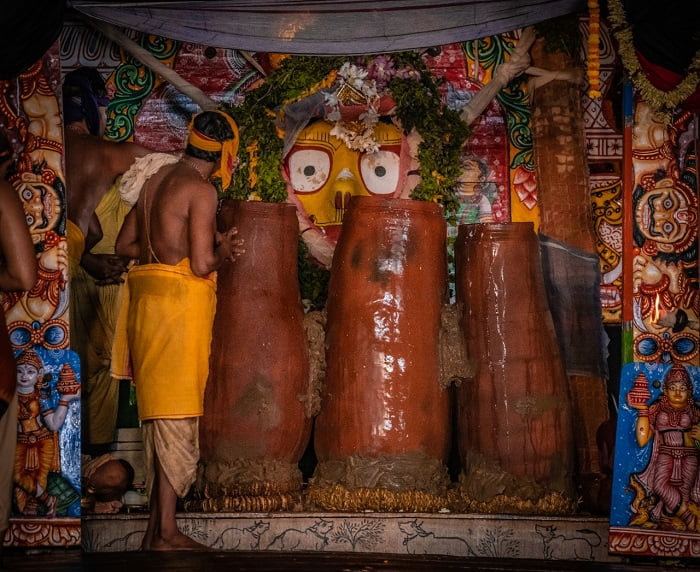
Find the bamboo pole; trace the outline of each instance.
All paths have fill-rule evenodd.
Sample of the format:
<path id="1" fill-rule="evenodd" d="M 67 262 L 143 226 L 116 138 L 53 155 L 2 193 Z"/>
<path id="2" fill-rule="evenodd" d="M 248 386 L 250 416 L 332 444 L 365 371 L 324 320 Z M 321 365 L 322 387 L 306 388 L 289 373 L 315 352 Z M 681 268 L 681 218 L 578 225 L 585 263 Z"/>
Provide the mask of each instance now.
<path id="1" fill-rule="evenodd" d="M 208 96 L 200 89 L 188 82 L 173 70 L 161 62 L 150 53 L 110 24 L 96 20 L 85 18 L 88 23 L 107 38 L 121 47 L 184 94 L 189 97 L 205 111 L 218 110 L 219 104 Z"/>

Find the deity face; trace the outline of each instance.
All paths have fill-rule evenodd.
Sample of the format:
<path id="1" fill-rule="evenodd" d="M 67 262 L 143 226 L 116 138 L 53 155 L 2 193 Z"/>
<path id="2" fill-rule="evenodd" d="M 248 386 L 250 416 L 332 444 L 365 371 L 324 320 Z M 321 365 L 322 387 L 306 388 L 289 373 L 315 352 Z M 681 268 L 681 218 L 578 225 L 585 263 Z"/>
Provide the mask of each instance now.
<path id="1" fill-rule="evenodd" d="M 54 230 L 58 222 L 61 212 L 61 203 L 57 191 L 50 185 L 42 182 L 40 175 L 29 173 L 23 173 L 19 185 L 20 197 L 22 201 L 29 229 L 32 234 L 42 234 L 50 230 Z"/>
<path id="2" fill-rule="evenodd" d="M 318 120 L 303 129 L 285 160 L 285 173 L 292 191 L 313 223 L 327 231 L 331 238 L 338 233 L 351 196 L 392 196 L 399 191 L 400 175 L 400 154 L 402 138 L 402 132 L 393 125 L 380 123 L 375 126 L 375 137 L 380 146 L 376 153 L 367 153 L 350 150 L 343 142 L 329 134 L 333 126 L 326 121 Z"/>
<path id="3" fill-rule="evenodd" d="M 688 398 L 690 394 L 690 389 L 687 383 L 682 381 L 674 381 L 666 384 L 664 387 L 664 394 L 667 396 L 669 404 L 678 408 L 683 407 L 688 404 Z"/>
<path id="4" fill-rule="evenodd" d="M 21 364 L 17 366 L 17 389 L 19 393 L 24 394 L 31 393 L 34 389 L 38 380 L 39 372 L 34 366 L 27 364 Z"/>
<path id="5" fill-rule="evenodd" d="M 457 193 L 461 196 L 471 196 L 478 192 L 480 185 L 485 179 L 479 164 L 476 160 L 469 159 L 462 162 L 462 171 L 460 175 L 457 179 Z"/>
<path id="6" fill-rule="evenodd" d="M 672 251 L 675 244 L 682 242 L 691 231 L 689 223 L 689 204 L 684 194 L 680 189 L 673 185 L 671 179 L 662 179 L 650 190 L 643 193 L 638 199 L 635 209 L 635 219 L 637 226 L 646 239 L 656 242 L 660 250 Z"/>

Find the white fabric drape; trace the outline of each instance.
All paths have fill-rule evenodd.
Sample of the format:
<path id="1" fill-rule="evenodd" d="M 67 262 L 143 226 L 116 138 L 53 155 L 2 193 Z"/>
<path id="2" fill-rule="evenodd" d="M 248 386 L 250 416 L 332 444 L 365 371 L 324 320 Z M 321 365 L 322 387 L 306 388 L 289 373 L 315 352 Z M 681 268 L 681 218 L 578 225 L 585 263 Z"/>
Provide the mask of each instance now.
<path id="1" fill-rule="evenodd" d="M 210 46 L 255 52 L 327 55 L 345 55 L 382 53 L 431 47 L 504 33 L 546 20 L 585 9 L 585 0 L 387 0 L 212 0 L 190 1 L 177 0 L 152 2 L 134 1 L 119 2 L 104 0 L 71 0 L 68 5 L 88 17 L 142 32 Z"/>

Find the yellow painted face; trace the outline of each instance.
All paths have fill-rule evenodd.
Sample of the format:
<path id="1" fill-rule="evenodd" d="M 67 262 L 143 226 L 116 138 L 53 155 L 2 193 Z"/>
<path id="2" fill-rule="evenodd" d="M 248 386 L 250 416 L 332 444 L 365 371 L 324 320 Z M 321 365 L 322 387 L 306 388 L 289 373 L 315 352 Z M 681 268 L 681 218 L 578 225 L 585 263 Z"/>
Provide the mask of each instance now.
<path id="1" fill-rule="evenodd" d="M 374 135 L 381 148 L 375 153 L 352 151 L 341 140 L 330 134 L 333 125 L 323 120 L 318 120 L 303 129 L 285 160 L 285 169 L 292 192 L 297 196 L 309 218 L 318 226 L 329 230 L 336 225 L 339 229 L 351 196 L 368 196 L 372 195 L 391 196 L 398 190 L 400 179 L 400 153 L 402 137 L 401 130 L 390 124 L 380 123 L 375 126 Z"/>
<path id="2" fill-rule="evenodd" d="M 691 392 L 688 384 L 684 382 L 675 381 L 665 385 L 664 390 L 670 404 L 674 407 L 682 407 L 688 404 L 688 398 Z"/>

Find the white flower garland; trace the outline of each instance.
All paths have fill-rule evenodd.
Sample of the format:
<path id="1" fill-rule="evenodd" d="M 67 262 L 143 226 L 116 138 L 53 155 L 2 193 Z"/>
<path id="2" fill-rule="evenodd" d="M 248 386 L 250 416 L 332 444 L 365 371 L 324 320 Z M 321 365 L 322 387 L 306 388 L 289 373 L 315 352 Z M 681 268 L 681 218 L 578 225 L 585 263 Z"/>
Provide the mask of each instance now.
<path id="1" fill-rule="evenodd" d="M 336 122 L 330 133 L 341 140 L 351 150 L 373 153 L 380 148 L 374 136 L 374 129 L 379 120 L 379 115 L 377 109 L 379 97 L 375 81 L 366 79 L 368 71 L 346 61 L 338 72 L 339 86 L 335 92 L 325 94 L 325 104 L 330 110 L 325 117 L 328 121 Z M 368 109 L 358 117 L 358 121 L 352 122 L 344 122 L 339 109 L 340 102 L 338 96 L 345 85 L 359 94 L 368 102 Z"/>

